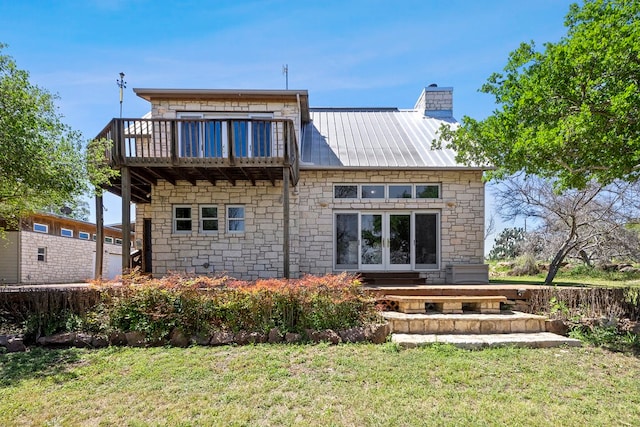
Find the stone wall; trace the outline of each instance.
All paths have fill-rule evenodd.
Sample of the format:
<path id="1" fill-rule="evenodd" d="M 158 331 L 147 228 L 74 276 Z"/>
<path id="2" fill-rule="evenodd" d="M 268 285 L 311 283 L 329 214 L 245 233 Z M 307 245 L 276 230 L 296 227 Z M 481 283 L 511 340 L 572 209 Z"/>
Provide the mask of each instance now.
<path id="1" fill-rule="evenodd" d="M 64 283 L 83 282 L 94 277 L 94 273 L 96 242 L 28 231 L 21 231 L 21 283 L 26 284 Z M 122 247 L 114 244 L 104 244 L 105 256 L 103 262 L 103 277 L 109 270 L 109 262 L 115 262 L 115 258 L 111 260 L 108 254 L 122 254 Z M 38 248 L 45 248 L 45 261 L 38 261 Z"/>
<path id="2" fill-rule="evenodd" d="M 479 171 L 316 171 L 302 170 L 299 186 L 292 190 L 290 197 L 291 275 L 331 273 L 333 269 L 333 217 L 336 210 L 425 210 L 438 212 L 440 216 L 441 249 L 439 270 L 424 272 L 432 283 L 444 283 L 446 264 L 483 263 L 484 251 L 484 188 Z M 270 183 L 258 182 L 256 186 L 240 181 L 236 186 L 220 181 L 216 186 L 201 180 L 196 187 L 182 180 L 175 186 L 161 179 L 152 191 L 151 204 L 137 206 L 137 230 L 142 230 L 142 218 L 152 218 L 152 250 L 153 274 L 161 275 L 174 271 L 202 274 L 227 272 L 234 277 L 251 280 L 256 278 L 279 277 L 283 276 L 283 211 L 281 182 L 274 186 Z M 374 183 L 441 184 L 441 197 L 437 199 L 361 200 L 333 200 L 333 184 L 348 184 L 352 183 Z M 226 232 L 226 205 L 245 206 L 245 232 L 239 234 Z M 187 233 L 173 233 L 173 205 L 191 205 L 192 217 L 192 231 Z M 218 232 L 199 232 L 199 205 L 214 205 L 218 207 Z"/>

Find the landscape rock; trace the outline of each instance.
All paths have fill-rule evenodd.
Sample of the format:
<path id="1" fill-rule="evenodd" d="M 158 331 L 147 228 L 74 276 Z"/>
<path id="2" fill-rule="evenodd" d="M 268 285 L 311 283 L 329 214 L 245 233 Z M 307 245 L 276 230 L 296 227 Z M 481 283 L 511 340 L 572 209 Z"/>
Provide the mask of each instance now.
<path id="1" fill-rule="evenodd" d="M 338 333 L 343 342 L 355 343 L 365 341 L 365 327 L 355 327 L 348 329 L 339 331 Z"/>
<path id="2" fill-rule="evenodd" d="M 292 344 L 294 343 L 298 343 L 302 341 L 302 335 L 297 333 L 286 332 L 284 339 L 286 343 Z"/>
<path id="3" fill-rule="evenodd" d="M 88 347 L 92 347 L 92 345 L 93 335 L 84 333 L 76 333 L 75 340 L 74 338 L 73 346 L 83 348 Z"/>
<path id="4" fill-rule="evenodd" d="M 233 333 L 226 331 L 217 331 L 213 333 L 213 334 L 210 340 L 210 345 L 217 346 L 223 345 L 227 345 L 233 343 L 235 338 Z"/>
<path id="5" fill-rule="evenodd" d="M 108 347 L 109 345 L 109 341 L 107 337 L 103 335 L 93 335 L 92 339 L 91 340 L 91 346 L 95 348 L 101 348 Z"/>
<path id="6" fill-rule="evenodd" d="M 235 334 L 234 341 L 239 345 L 255 344 L 265 342 L 265 335 L 261 333 L 257 332 L 250 332 L 242 330 Z"/>
<path id="7" fill-rule="evenodd" d="M 0 346 L 6 347 L 8 340 L 10 337 L 6 335 L 0 335 Z"/>
<path id="8" fill-rule="evenodd" d="M 192 336 L 191 341 L 197 345 L 202 346 L 206 346 L 210 345 L 211 337 L 207 335 L 196 335 Z"/>
<path id="9" fill-rule="evenodd" d="M 323 342 L 327 342 L 331 344 L 338 344 L 342 342 L 341 337 L 334 331 L 330 329 L 325 330 L 317 331 L 310 330 L 306 330 L 307 335 L 312 342 L 316 343 Z"/>
<path id="10" fill-rule="evenodd" d="M 26 346 L 25 346 L 22 338 L 18 337 L 10 337 L 12 338 L 8 338 L 5 346 L 8 352 L 12 353 L 17 352 L 25 352 L 26 350 Z"/>
<path id="11" fill-rule="evenodd" d="M 178 328 L 174 328 L 171 332 L 169 338 L 169 342 L 171 346 L 178 347 L 188 347 L 190 343 L 190 339 Z"/>
<path id="12" fill-rule="evenodd" d="M 283 341 L 283 336 L 278 328 L 273 328 L 269 331 L 268 336 L 268 342 L 271 343 L 279 343 Z"/>
<path id="13" fill-rule="evenodd" d="M 549 332 L 564 336 L 567 336 L 569 330 L 568 326 L 564 322 L 564 321 L 560 319 L 549 319 L 545 321 L 545 327 L 547 332 Z"/>
<path id="14" fill-rule="evenodd" d="M 116 331 L 115 332 L 111 332 L 108 336 L 108 340 L 111 345 L 127 345 L 127 341 L 126 334 L 122 332 Z"/>
<path id="15" fill-rule="evenodd" d="M 141 332 L 137 331 L 131 331 L 125 333 L 126 342 L 128 346 L 135 347 L 142 347 L 146 346 L 145 334 Z"/>
<path id="16" fill-rule="evenodd" d="M 49 336 L 42 336 L 37 339 L 37 343 L 44 346 L 73 346 L 76 339 L 76 332 L 67 332 L 65 333 L 60 333 Z"/>
<path id="17" fill-rule="evenodd" d="M 366 339 L 375 344 L 381 344 L 386 342 L 387 337 L 390 333 L 390 328 L 388 322 L 383 324 L 373 324 L 365 326 L 365 335 Z"/>

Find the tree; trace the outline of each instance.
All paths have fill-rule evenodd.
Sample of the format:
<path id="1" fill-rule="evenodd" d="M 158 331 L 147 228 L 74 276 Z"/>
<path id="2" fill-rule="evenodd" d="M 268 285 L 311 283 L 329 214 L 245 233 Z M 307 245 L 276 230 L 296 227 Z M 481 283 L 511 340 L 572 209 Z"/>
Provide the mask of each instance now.
<path id="1" fill-rule="evenodd" d="M 49 206 L 61 206 L 79 199 L 88 188 L 88 181 L 85 167 L 86 161 L 79 133 L 72 130 L 63 123 L 55 105 L 56 96 L 30 83 L 28 72 L 18 69 L 13 59 L 1 53 L 5 45 L 0 44 L 0 217 L 6 221 L 8 226 L 15 226 L 20 218 L 36 211 L 45 209 Z"/>
<path id="2" fill-rule="evenodd" d="M 464 116 L 459 128 L 442 127 L 439 139 L 433 142 L 436 148 L 445 145 L 457 151 L 459 161 L 468 164 L 491 164 L 498 168 L 488 176 L 502 178 L 520 171 L 548 178 L 559 178 L 557 184 L 564 188 L 583 188 L 593 181 L 608 185 L 616 180 L 635 181 L 640 177 L 640 3 L 636 0 L 585 0 L 582 6 L 571 5 L 565 20 L 567 34 L 558 43 L 545 43 L 543 51 L 537 51 L 534 42 L 524 43 L 510 54 L 504 72 L 491 75 L 479 91 L 494 95 L 498 108 L 483 121 Z"/>
<path id="3" fill-rule="evenodd" d="M 495 191 L 497 205 L 502 206 L 501 215 L 508 221 L 519 217 L 534 218 L 539 227 L 528 240 L 536 243 L 536 248 L 543 248 L 543 254 L 551 260 L 545 284 L 550 285 L 566 257 L 578 258 L 589 264 L 593 261 L 605 262 L 613 258 L 640 259 L 640 242 L 637 232 L 629 228 L 629 223 L 635 219 L 640 199 L 640 185 L 618 181 L 606 186 L 591 182 L 582 190 L 573 189 L 558 193 L 554 181 L 533 176 L 524 176 L 520 174 L 504 180 Z M 541 239 L 545 245 L 540 244 Z"/>
<path id="4" fill-rule="evenodd" d="M 522 254 L 522 245 L 525 239 L 525 232 L 523 228 L 517 227 L 512 228 L 505 228 L 495 239 L 494 245 L 489 254 L 489 259 L 495 260 L 512 259 Z"/>

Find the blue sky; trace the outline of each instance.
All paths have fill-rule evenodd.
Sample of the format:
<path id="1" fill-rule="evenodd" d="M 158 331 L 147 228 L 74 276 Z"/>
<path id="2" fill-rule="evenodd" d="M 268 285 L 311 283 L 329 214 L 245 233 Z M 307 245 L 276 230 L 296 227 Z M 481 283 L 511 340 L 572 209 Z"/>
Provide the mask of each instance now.
<path id="1" fill-rule="evenodd" d="M 538 45 L 559 40 L 565 33 L 564 18 L 572 1 L 558 0 L 448 0 L 353 0 L 182 1 L 148 0 L 0 0 L 0 42 L 10 45 L 2 52 L 13 57 L 20 68 L 30 71 L 31 82 L 61 96 L 58 105 L 66 123 L 89 139 L 97 134 L 111 119 L 119 115 L 118 72 L 124 72 L 127 83 L 123 107 L 124 117 L 140 117 L 149 110 L 147 102 L 134 96 L 131 88 L 212 88 L 285 89 L 282 64 L 289 64 L 289 89 L 308 89 L 311 106 L 370 106 L 411 108 L 423 87 L 432 83 L 454 87 L 454 116 L 459 119 L 464 115 L 482 120 L 496 108 L 492 98 L 477 91 L 491 73 L 502 70 L 509 53 L 523 41 L 534 40 Z M 119 198 L 111 196 L 106 199 L 105 222 L 120 222 Z"/>

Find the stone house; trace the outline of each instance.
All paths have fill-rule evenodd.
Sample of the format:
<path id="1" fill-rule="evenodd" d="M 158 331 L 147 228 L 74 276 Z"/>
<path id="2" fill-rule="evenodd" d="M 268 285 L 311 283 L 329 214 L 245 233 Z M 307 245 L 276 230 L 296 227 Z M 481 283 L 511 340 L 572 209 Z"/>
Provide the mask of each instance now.
<path id="1" fill-rule="evenodd" d="M 52 214 L 37 213 L 27 218 L 23 219 L 17 229 L 4 231 L 4 239 L 0 239 L 0 284 L 46 284 L 83 282 L 95 276 L 96 226 L 94 224 Z M 111 280 L 122 273 L 122 229 L 114 227 L 105 227 L 103 251 L 104 257 L 102 276 Z"/>
<path id="2" fill-rule="evenodd" d="M 202 274 L 225 272 L 240 279 L 287 277 L 345 271 L 362 272 L 418 272 L 429 284 L 455 280 L 456 269 L 469 268 L 468 282 L 487 282 L 484 254 L 484 202 L 483 167 L 468 167 L 457 163 L 451 149 L 431 150 L 431 143 L 442 123 L 455 124 L 452 112 L 452 88 L 432 86 L 423 89 L 413 109 L 383 108 L 310 108 L 307 90 L 233 90 L 133 89 L 138 96 L 150 102 L 150 113 L 141 119 L 113 119 L 97 137 L 114 141 L 108 159 L 122 174 L 105 189 L 123 197 L 123 224 L 129 223 L 129 203 L 136 203 L 137 240 L 142 242 L 144 270 L 160 276 L 172 271 Z"/>

